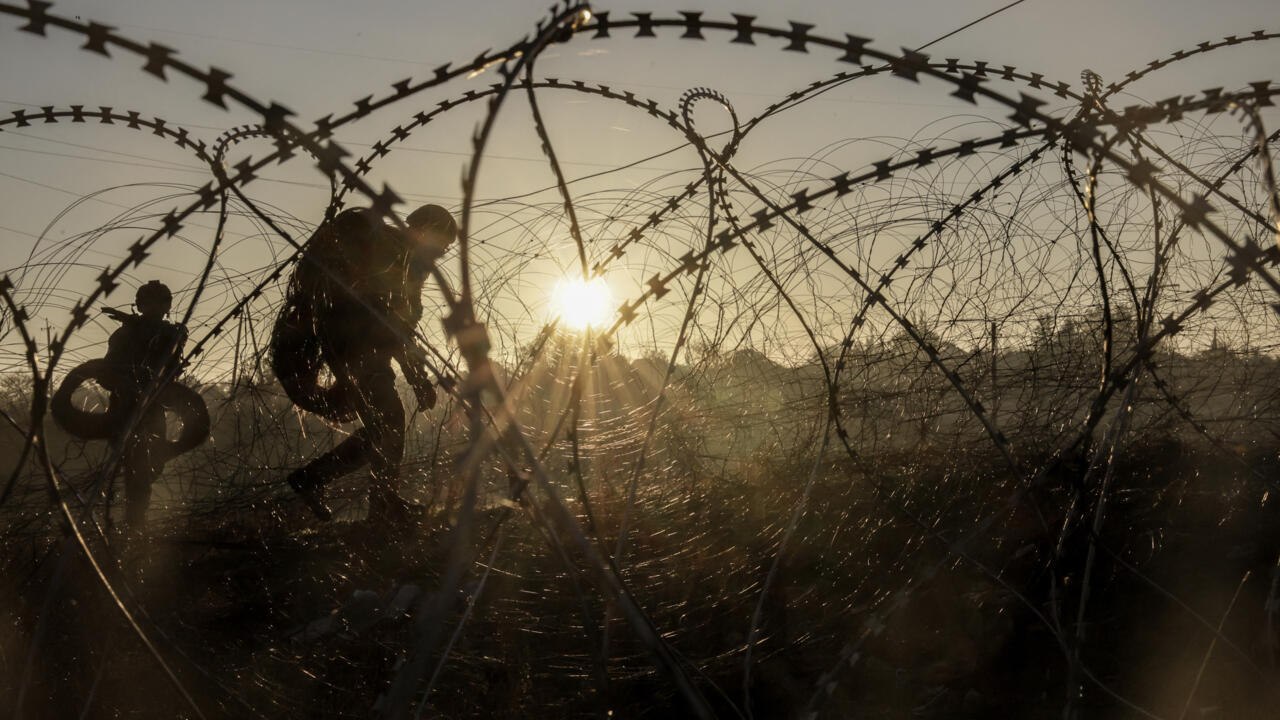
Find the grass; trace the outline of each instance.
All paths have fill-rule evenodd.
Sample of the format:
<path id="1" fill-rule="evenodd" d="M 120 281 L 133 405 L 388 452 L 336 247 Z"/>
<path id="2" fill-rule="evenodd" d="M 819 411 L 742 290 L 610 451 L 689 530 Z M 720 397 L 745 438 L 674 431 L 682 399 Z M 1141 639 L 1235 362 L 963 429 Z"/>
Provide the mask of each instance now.
<path id="1" fill-rule="evenodd" d="M 690 477 L 643 487 L 621 576 L 673 648 L 703 673 L 699 685 L 719 714 L 730 716 L 749 694 L 755 717 L 798 717 L 829 674 L 829 692 L 819 693 L 824 716 L 883 718 L 1061 717 L 1068 663 L 1050 624 L 1050 577 L 1059 577 L 1064 636 L 1073 640 L 1088 523 L 1074 522 L 1056 562 L 1053 553 L 1070 498 L 1070 483 L 1053 482 L 1032 494 L 1039 516 L 1024 503 L 963 546 L 972 563 L 948 553 L 947 548 L 1018 489 L 994 459 L 975 452 L 882 455 L 855 467 L 834 458 L 824 464 L 772 585 L 763 585 L 805 474 L 800 468 L 761 464 L 754 475 Z M 262 510 L 274 522 L 194 525 L 173 520 L 156 528 L 152 544 L 124 556 L 119 576 L 167 658 L 209 717 L 367 717 L 412 646 L 419 601 L 437 591 L 449 544 L 446 520 L 400 535 L 356 521 L 317 528 L 301 518 L 293 498 L 281 495 Z M 1108 690 L 1162 717 L 1178 717 L 1194 684 L 1191 717 L 1266 717 L 1280 687 L 1265 616 L 1280 538 L 1275 500 L 1254 475 L 1275 472 L 1274 448 L 1232 462 L 1211 448 L 1170 440 L 1128 448 L 1118 461 L 1091 582 L 1081 661 Z M 616 609 L 600 599 L 569 541 L 571 571 L 547 542 L 547 531 L 519 510 L 502 524 L 504 542 L 475 607 L 427 702 L 430 717 L 679 717 L 688 710 Z M 56 583 L 57 553 L 34 569 L 9 547 L 1 706 L 11 709 L 46 597 L 50 602 L 27 688 L 26 717 L 146 718 L 191 716 L 189 710 L 115 610 L 83 560 L 73 553 Z M 592 491 L 601 547 L 611 550 L 622 509 L 622 493 L 603 486 Z M 1135 712 L 1089 681 L 1077 706 L 1083 717 L 1132 717 Z M 765 594 L 750 688 L 743 690 L 743 650 L 761 591 Z M 452 602 L 446 627 L 455 627 L 485 567 L 475 564 Z M 1244 573 L 1249 573 L 1198 684 L 1194 677 Z M 481 512 L 478 527 L 488 531 L 509 511 L 497 507 Z M 841 650 L 858 641 L 856 663 L 841 663 Z M 607 662 L 599 648 L 603 625 L 608 627 Z M 608 685 L 598 682 L 597 662 L 607 663 Z M 491 545 L 475 547 L 478 560 L 487 558 Z M 389 610 L 398 597 L 408 612 Z"/>

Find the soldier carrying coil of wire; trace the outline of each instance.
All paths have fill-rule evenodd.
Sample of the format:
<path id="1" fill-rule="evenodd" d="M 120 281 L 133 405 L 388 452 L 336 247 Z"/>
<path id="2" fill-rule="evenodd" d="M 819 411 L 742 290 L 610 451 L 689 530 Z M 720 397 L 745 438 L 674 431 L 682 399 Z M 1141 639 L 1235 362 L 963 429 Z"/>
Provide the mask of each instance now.
<path id="1" fill-rule="evenodd" d="M 183 325 L 164 320 L 172 306 L 172 292 L 160 281 L 152 280 L 140 286 L 135 295 L 136 314 L 109 307 L 102 312 L 122 324 L 109 338 L 106 357 L 84 363 L 69 371 L 52 399 L 51 413 L 66 431 L 83 439 L 109 439 L 120 452 L 125 488 L 125 523 L 130 532 L 140 532 L 145 525 L 154 483 L 169 460 L 200 445 L 208 436 L 210 425 L 206 404 L 196 392 L 174 380 L 180 370 L 181 354 L 188 332 Z M 89 412 L 75 406 L 71 399 L 75 391 L 90 379 L 109 392 L 107 412 Z M 168 439 L 166 412 L 172 412 L 182 426 L 176 440 Z"/>

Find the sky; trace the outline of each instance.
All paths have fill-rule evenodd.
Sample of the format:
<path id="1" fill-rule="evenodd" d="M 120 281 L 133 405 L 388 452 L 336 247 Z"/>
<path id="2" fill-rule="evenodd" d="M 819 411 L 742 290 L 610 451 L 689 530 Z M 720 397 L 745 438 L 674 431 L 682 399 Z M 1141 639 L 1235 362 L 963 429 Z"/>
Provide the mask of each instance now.
<path id="1" fill-rule="evenodd" d="M 512 44 L 545 16 L 548 3 L 481 0 L 466 2 L 305 2 L 129 0 L 128 2 L 56 2 L 50 12 L 104 22 L 130 38 L 167 44 L 193 65 L 220 67 L 254 97 L 282 102 L 303 122 L 344 111 L 358 98 L 385 92 L 397 79 L 427 77 L 435 67 Z M 191 154 L 153 137 L 94 127 L 61 124 L 0 131 L 0 268 L 14 277 L 26 301 L 53 321 L 83 290 L 82 284 L 138 236 L 135 226 L 82 245 L 68 242 L 142 205 L 163 215 L 185 189 L 208 179 Z M 1275 0 L 1238 0 L 1216 3 L 1182 0 L 1026 1 L 927 49 L 933 57 L 989 60 L 1079 85 L 1079 71 L 1089 67 L 1109 82 L 1150 61 L 1204 40 L 1280 26 Z M 694 43 L 664 38 L 599 41 L 581 37 L 548 50 L 537 62 L 538 75 L 609 84 L 672 107 L 687 88 L 706 85 L 726 94 L 745 118 L 799 86 L 843 69 L 828 57 L 730 45 L 722 40 Z M 207 140 L 255 117 L 202 103 L 199 88 L 178 78 L 165 84 L 139 71 L 133 59 L 108 60 L 78 49 L 79 42 L 56 30 L 45 39 L 16 31 L 14 20 L 0 16 L 0 115 L 47 105 L 114 106 L 161 117 Z M 812 157 L 846 138 L 898 138 L 945 133 L 965 119 L 1002 118 L 999 108 L 969 108 L 937 85 L 876 81 L 836 90 L 758 131 L 761 139 L 743 148 L 743 162 L 761 167 L 781 159 Z M 724 19 L 734 13 L 756 15 L 760 24 L 811 23 L 821 35 L 863 35 L 885 50 L 920 47 L 1007 3 L 928 0 L 777 3 L 753 2 L 665 2 L 594 5 L 616 17 L 639 11 L 667 17 L 685 9 Z M 544 95 L 540 101 L 567 175 L 573 178 L 628 164 L 681 145 L 671 130 L 635 110 L 567 95 Z M 478 106 L 459 110 L 414 136 L 372 175 L 411 201 L 457 206 L 470 133 L 481 117 Z M 533 134 L 526 104 L 510 102 L 480 172 L 479 199 L 493 199 L 545 189 L 553 182 Z M 1279 53 L 1274 42 L 1225 49 L 1134 86 L 1145 99 L 1273 77 Z M 563 227 L 551 224 L 564 242 L 542 241 L 554 266 L 510 262 L 512 246 L 499 243 L 480 259 L 503 275 L 508 294 L 525 302 L 511 340 L 540 322 L 560 269 L 574 265 Z M 249 226 L 237 227 L 219 268 L 223 292 L 210 292 L 194 317 L 208 321 L 230 306 L 236 283 L 256 278 L 287 250 L 283 243 Z M 306 163 L 294 163 L 264 172 L 252 195 L 294 219 L 297 234 L 304 236 L 328 200 L 324 178 Z M 607 176 L 607 181 L 574 185 L 602 208 L 682 185 L 687 179 L 669 174 L 696 166 L 696 156 L 686 149 Z M 337 140 L 361 155 L 394 126 L 436 102 L 495 81 L 489 73 L 456 82 L 338 132 Z M 183 241 L 155 254 L 147 270 L 180 289 L 191 287 L 212 230 L 208 218 L 193 221 Z M 519 230 L 481 213 L 482 231 L 494 235 Z M 645 276 L 616 279 L 618 295 L 634 293 Z M 89 356 L 102 337 L 87 331 L 76 351 Z M 723 127 L 723 117 L 699 110 L 708 128 Z M 633 258 L 647 276 L 656 255 Z M 238 151 L 261 155 L 267 145 L 247 143 Z M 118 291 L 110 304 L 127 304 L 128 291 Z M 555 195 L 543 192 L 535 201 L 555 203 Z"/>

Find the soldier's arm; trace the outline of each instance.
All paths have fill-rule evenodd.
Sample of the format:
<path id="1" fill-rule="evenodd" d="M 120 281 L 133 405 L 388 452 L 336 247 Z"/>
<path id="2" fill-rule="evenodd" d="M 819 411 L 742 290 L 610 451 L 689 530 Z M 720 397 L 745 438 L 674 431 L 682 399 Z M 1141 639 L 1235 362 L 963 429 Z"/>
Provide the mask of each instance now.
<path id="1" fill-rule="evenodd" d="M 435 390 L 425 363 L 425 352 L 414 342 L 398 346 L 395 357 L 407 382 L 413 390 L 418 400 L 420 407 L 427 409 L 434 407 L 437 399 Z"/>
<path id="2" fill-rule="evenodd" d="M 166 366 L 166 372 L 173 371 L 175 375 L 180 371 L 180 366 L 186 342 L 188 338 L 188 331 L 184 325 L 175 325 L 175 338 L 168 364 Z"/>
<path id="3" fill-rule="evenodd" d="M 129 327 L 127 324 L 116 330 L 109 336 L 105 360 L 118 365 L 127 363 L 128 355 L 132 341 Z"/>
<path id="4" fill-rule="evenodd" d="M 179 372 L 182 355 L 188 335 L 185 326 L 174 323 L 165 323 L 161 332 L 153 341 L 152 349 L 148 354 L 147 363 L 153 378 L 157 379 L 176 376 Z"/>
<path id="5" fill-rule="evenodd" d="M 132 319 L 136 318 L 136 316 L 113 307 L 103 307 L 101 312 L 112 319 L 122 323 L 126 323 Z"/>

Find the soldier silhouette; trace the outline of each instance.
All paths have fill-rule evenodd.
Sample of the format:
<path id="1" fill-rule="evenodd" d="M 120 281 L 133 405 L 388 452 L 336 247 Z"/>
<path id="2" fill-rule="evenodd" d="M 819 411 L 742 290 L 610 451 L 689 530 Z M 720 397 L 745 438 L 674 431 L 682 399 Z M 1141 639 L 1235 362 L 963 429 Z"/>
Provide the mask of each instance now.
<path id="1" fill-rule="evenodd" d="M 139 531 L 145 524 L 154 483 L 168 459 L 199 444 L 208 434 L 208 415 L 201 398 L 187 388 L 172 382 L 188 335 L 184 326 L 164 320 L 172 305 L 172 292 L 162 282 L 151 280 L 137 289 L 134 302 L 139 315 L 108 307 L 102 311 L 122 325 L 109 337 L 106 357 L 82 364 L 70 372 L 53 400 L 52 413 L 68 431 L 85 438 L 106 438 L 122 450 L 122 469 L 125 487 L 125 524 L 131 531 Z M 70 401 L 72 392 L 87 379 L 94 379 L 110 393 L 108 412 L 95 414 L 74 410 Z M 166 409 L 176 410 L 183 422 L 183 437 L 173 443 L 166 439 Z M 136 420 L 130 433 L 124 434 L 130 419 Z"/>
<path id="2" fill-rule="evenodd" d="M 395 383 L 391 362 L 396 361 L 423 409 L 433 407 L 437 397 L 423 362 L 423 353 L 412 341 L 414 328 L 422 316 L 421 294 L 427 275 L 455 238 L 458 226 L 449 212 L 438 205 L 425 205 L 407 216 L 407 231 L 387 225 L 371 210 L 350 208 L 322 225 L 308 241 L 289 285 L 289 291 L 272 336 L 273 369 L 290 398 L 300 407 L 335 421 L 358 420 L 361 426 L 339 445 L 287 476 L 288 482 L 316 516 L 326 521 L 333 515 L 324 498 L 324 485 L 369 463 L 371 467 L 368 520 L 398 523 L 420 518 L 422 508 L 403 499 L 399 493 L 399 466 L 403 453 L 406 417 Z M 329 386 L 320 386 L 320 374 L 326 366 L 334 380 Z"/>
<path id="3" fill-rule="evenodd" d="M 118 403 L 118 417 L 125 422 L 134 415 L 150 392 L 159 395 L 160 383 L 174 374 L 187 338 L 186 327 L 164 320 L 172 305 L 172 292 L 160 281 L 152 280 L 137 288 L 135 299 L 136 316 L 109 308 L 104 312 L 123 324 L 109 338 L 105 360 L 109 368 L 108 388 Z M 142 411 L 129 437 L 116 437 L 116 442 L 124 443 L 123 460 L 126 504 L 125 523 L 133 531 L 144 526 L 154 483 L 170 456 L 164 450 L 166 425 L 164 407 L 160 402 L 151 402 Z"/>
<path id="4" fill-rule="evenodd" d="M 107 356 L 82 363 L 68 372 L 52 399 L 50 409 L 55 420 L 71 434 L 86 440 L 105 439 L 121 451 L 122 472 L 125 483 L 125 523 L 130 532 L 140 532 L 145 524 L 154 483 L 167 461 L 200 445 L 208 436 L 211 422 L 202 396 L 176 380 L 188 332 L 183 325 L 164 320 L 172 305 L 172 292 L 161 282 L 152 280 L 139 287 L 134 298 L 138 315 L 107 307 L 102 311 L 122 325 L 109 336 Z M 75 390 L 89 380 L 94 380 L 109 393 L 107 412 L 91 412 L 76 407 L 72 399 Z M 171 412 L 181 426 L 176 439 L 167 438 L 167 412 Z"/>

